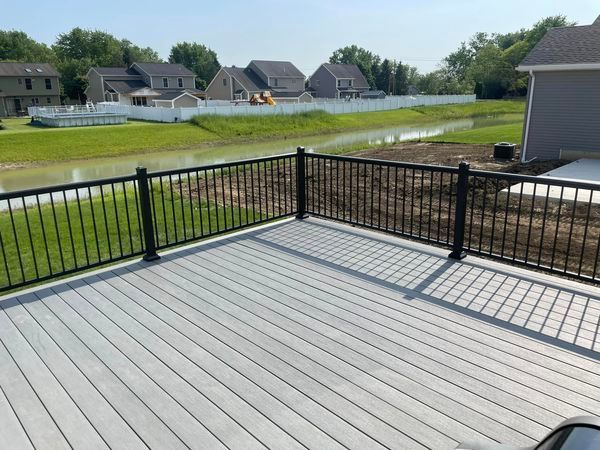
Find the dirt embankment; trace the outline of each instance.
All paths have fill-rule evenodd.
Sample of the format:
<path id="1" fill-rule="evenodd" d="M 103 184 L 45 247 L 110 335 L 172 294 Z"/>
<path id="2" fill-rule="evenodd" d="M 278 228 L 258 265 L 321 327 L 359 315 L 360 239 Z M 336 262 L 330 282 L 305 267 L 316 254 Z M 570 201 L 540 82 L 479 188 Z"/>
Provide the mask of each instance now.
<path id="1" fill-rule="evenodd" d="M 557 161 L 536 161 L 525 165 L 520 163 L 517 158 L 513 161 L 501 161 L 493 158 L 493 145 L 487 145 L 437 143 L 407 142 L 383 148 L 373 148 L 352 153 L 351 156 L 428 164 L 451 166 L 457 166 L 463 160 L 468 161 L 473 169 L 532 175 L 537 175 L 541 174 L 565 164 L 565 162 Z"/>

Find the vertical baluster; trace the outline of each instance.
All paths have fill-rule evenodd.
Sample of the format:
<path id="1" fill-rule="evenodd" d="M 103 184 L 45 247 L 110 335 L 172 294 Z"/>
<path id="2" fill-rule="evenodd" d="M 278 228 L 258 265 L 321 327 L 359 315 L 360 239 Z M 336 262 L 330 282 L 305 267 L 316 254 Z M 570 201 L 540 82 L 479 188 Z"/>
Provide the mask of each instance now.
<path id="1" fill-rule="evenodd" d="M 132 234 L 131 221 L 129 209 L 129 204 L 127 195 L 127 191 L 126 186 L 124 181 L 122 184 L 124 199 L 126 218 L 128 232 L 130 247 L 130 254 L 134 254 L 133 238 Z"/>
<path id="2" fill-rule="evenodd" d="M 105 201 L 104 197 L 103 186 L 101 185 L 99 186 L 101 201 L 103 216 L 105 227 L 106 236 L 108 247 L 109 255 L 109 259 L 112 260 L 112 247 L 110 237 L 109 227 L 107 218 Z"/>
<path id="3" fill-rule="evenodd" d="M 3 235 L 0 227 L 0 247 L 3 259 L 4 265 L 4 271 L 5 269 L 7 279 L 7 283 L 6 287 L 9 287 L 13 285 L 10 272 L 7 258 L 5 249 L 5 245 Z"/>
<path id="4" fill-rule="evenodd" d="M 22 282 L 26 282 L 26 275 L 25 277 L 24 267 L 22 259 L 22 255 L 17 232 L 11 203 L 10 197 L 7 201 L 9 213 L 13 234 L 13 236 L 16 248 L 22 280 Z"/>
<path id="5" fill-rule="evenodd" d="M 39 199 L 39 195 L 35 194 L 36 201 L 41 230 L 47 261 L 49 275 L 52 276 L 53 272 L 51 264 L 51 260 L 48 245 L 45 227 Z"/>
<path id="6" fill-rule="evenodd" d="M 510 209 L 511 193 L 511 188 L 512 186 L 509 181 L 506 198 L 505 214 L 504 221 L 503 229 L 502 244 L 500 253 L 500 257 L 504 257 L 504 252 L 507 234 L 508 218 L 508 214 Z"/>
<path id="7" fill-rule="evenodd" d="M 86 260 L 86 265 L 90 265 L 89 255 L 87 245 L 87 240 L 85 232 L 85 227 L 84 225 L 80 198 L 78 189 L 75 189 L 80 223 L 82 234 L 84 245 Z"/>
<path id="8" fill-rule="evenodd" d="M 71 246 L 73 257 L 75 269 L 79 268 L 78 267 L 77 253 L 76 252 L 74 242 L 72 227 L 66 194 L 66 191 L 62 191 L 63 197 L 63 202 L 65 206 L 66 217 L 67 221 Z M 86 246 L 85 238 L 84 240 L 84 246 Z M 87 255 L 87 248 L 86 250 L 86 257 Z"/>
<path id="9" fill-rule="evenodd" d="M 50 201 L 53 218 L 53 220 L 59 252 L 61 265 L 61 271 L 64 272 L 65 270 L 65 264 L 63 251 L 62 244 L 62 240 L 60 235 L 58 223 L 57 218 L 55 205 L 53 197 L 53 193 L 50 193 Z"/>
<path id="10" fill-rule="evenodd" d="M 557 218 L 552 252 L 550 268 L 554 270 L 554 264 L 559 231 L 560 223 L 560 217 L 564 192 L 564 186 L 561 186 L 561 191 L 559 201 L 559 205 L 557 214 Z"/>
<path id="11" fill-rule="evenodd" d="M 525 255 L 524 262 L 526 263 L 528 262 L 531 237 L 532 228 L 533 224 L 533 219 L 535 208 L 535 202 L 537 191 L 537 183 L 534 183 L 534 188 L 533 195 L 531 198 L 531 202 L 530 215 L 526 245 Z"/>
<path id="12" fill-rule="evenodd" d="M 197 193 L 198 216 L 200 231 L 200 237 L 203 237 L 205 233 L 204 230 L 204 221 L 202 209 L 202 195 L 200 179 L 200 173 L 197 169 L 195 174 Z"/>
<path id="13" fill-rule="evenodd" d="M 571 223 L 570 221 L 569 233 L 566 250 L 565 259 L 564 273 L 568 273 L 568 264 L 571 246 L 573 229 L 574 225 L 576 209 L 577 209 L 577 204 L 578 198 L 579 188 L 575 188 L 575 194 L 572 206 Z"/>
<path id="14" fill-rule="evenodd" d="M 187 181 L 188 193 L 187 191 L 190 214 L 191 224 L 191 235 L 193 239 L 197 237 L 195 226 L 195 220 L 194 216 L 195 216 L 193 208 L 193 197 L 192 190 L 191 173 L 187 171 Z"/>
<path id="15" fill-rule="evenodd" d="M 161 199 L 164 224 L 165 236 L 165 241 L 166 245 L 169 245 L 170 241 L 169 236 L 169 230 L 167 217 L 166 212 L 166 208 L 164 194 L 163 177 L 159 175 L 160 193 Z"/>
<path id="16" fill-rule="evenodd" d="M 588 233 L 589 223 L 594 190 L 590 189 L 590 195 L 588 200 L 588 204 L 585 223 L 583 236 L 581 244 L 581 253 L 578 268 L 577 275 L 581 277 L 583 261 L 586 246 L 586 242 Z"/>
<path id="17" fill-rule="evenodd" d="M 542 220 L 542 224 L 540 232 L 540 246 L 538 256 L 537 265 L 540 266 L 541 264 L 542 253 L 544 248 L 544 236 L 547 216 L 549 199 L 550 189 L 550 185 L 545 185 L 546 189 L 544 204 L 544 210 Z"/>
<path id="18" fill-rule="evenodd" d="M 489 254 L 491 255 L 493 254 L 494 246 L 495 229 L 496 223 L 497 207 L 499 188 L 499 180 L 497 177 L 495 181 L 495 187 L 494 189 L 495 191 L 493 209 L 493 214 L 491 231 L 490 244 L 490 249 Z"/>
<path id="19" fill-rule="evenodd" d="M 39 271 L 38 266 L 37 257 L 33 240 L 29 218 L 28 214 L 28 210 L 25 198 L 24 196 L 21 197 L 26 225 L 27 232 L 31 249 L 34 266 L 36 278 L 39 278 Z"/>
<path id="20" fill-rule="evenodd" d="M 227 215 L 227 202 L 225 184 L 225 178 L 224 169 L 225 168 L 221 167 L 221 188 L 223 200 L 223 210 L 224 226 L 224 230 L 228 230 Z"/>
<path id="21" fill-rule="evenodd" d="M 183 241 L 187 240 L 187 229 L 185 213 L 185 208 L 183 190 L 181 174 L 180 172 L 177 176 L 178 176 L 178 181 L 180 201 L 181 218 L 182 222 L 183 234 Z"/>

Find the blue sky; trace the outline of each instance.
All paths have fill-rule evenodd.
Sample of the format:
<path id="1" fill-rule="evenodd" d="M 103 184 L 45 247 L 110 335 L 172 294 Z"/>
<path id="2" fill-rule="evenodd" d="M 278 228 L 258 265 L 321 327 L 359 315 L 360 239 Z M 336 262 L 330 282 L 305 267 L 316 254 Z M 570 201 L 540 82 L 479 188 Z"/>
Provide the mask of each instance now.
<path id="1" fill-rule="evenodd" d="M 268 0 L 257 1 L 223 0 L 203 1 L 171 0 L 139 2 L 107 0 L 88 2 L 61 0 L 50 2 L 37 1 L 25 8 L 23 3 L 4 0 L 0 13 L 0 29 L 21 29 L 36 39 L 51 45 L 57 35 L 76 26 L 102 29 L 142 46 L 152 46 L 165 59 L 173 43 L 184 40 L 202 42 L 217 52 L 221 64 L 242 66 L 252 59 L 283 59 L 293 61 L 306 75 L 310 75 L 336 48 L 355 43 L 388 58 L 401 60 L 427 71 L 434 69 L 438 61 L 477 31 L 506 32 L 529 26 L 543 16 L 564 14 L 581 24 L 591 23 L 600 13 L 600 5 L 597 0 L 504 0 L 500 1 L 462 0 L 447 1 L 437 0 L 358 1 L 352 0 L 307 0 L 291 2 Z"/>

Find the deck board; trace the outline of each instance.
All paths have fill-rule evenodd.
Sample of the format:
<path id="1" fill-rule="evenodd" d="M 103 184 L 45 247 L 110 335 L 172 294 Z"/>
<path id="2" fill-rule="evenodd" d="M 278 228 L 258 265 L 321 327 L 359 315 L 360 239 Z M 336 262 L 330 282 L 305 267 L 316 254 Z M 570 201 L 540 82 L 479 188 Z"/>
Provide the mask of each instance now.
<path id="1" fill-rule="evenodd" d="M 318 448 L 453 448 L 464 440 L 495 441 L 517 445 L 531 445 L 564 418 L 579 414 L 600 416 L 600 358 L 599 349 L 600 290 L 471 258 L 449 263 L 444 251 L 347 226 L 311 219 L 303 221 L 287 221 L 170 252 L 154 263 L 133 262 L 0 299 L 0 437 L 16 448 Z"/>

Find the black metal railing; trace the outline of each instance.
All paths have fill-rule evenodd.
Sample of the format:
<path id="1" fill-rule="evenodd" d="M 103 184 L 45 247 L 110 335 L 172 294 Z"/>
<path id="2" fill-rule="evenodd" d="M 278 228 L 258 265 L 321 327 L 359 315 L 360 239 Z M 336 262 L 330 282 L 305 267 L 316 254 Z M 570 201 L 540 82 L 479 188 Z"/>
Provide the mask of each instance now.
<path id="1" fill-rule="evenodd" d="M 454 238 L 454 212 L 456 197 L 456 184 L 458 169 L 454 168 L 379 160 L 318 154 L 306 154 L 306 174 L 307 212 L 312 215 L 333 219 L 357 225 L 386 231 L 421 240 L 445 244 L 451 243 Z"/>
<path id="2" fill-rule="evenodd" d="M 158 259 L 158 250 L 297 214 L 297 180 L 296 153 L 278 156 L 198 167 L 149 173 L 143 168 L 138 168 L 135 175 L 0 194 L 0 291 L 8 290 L 141 255 L 147 260 Z"/>
<path id="3" fill-rule="evenodd" d="M 141 255 L 147 260 L 156 259 L 162 249 L 294 215 L 301 219 L 308 214 L 387 232 L 448 247 L 451 258 L 462 259 L 468 252 L 598 282 L 600 243 L 600 185 L 548 178 L 471 170 L 466 162 L 457 168 L 309 153 L 300 147 L 296 153 L 206 166 L 149 173 L 143 168 L 137 168 L 136 175 L 0 194 L 0 292 Z"/>
<path id="4" fill-rule="evenodd" d="M 309 214 L 388 232 L 411 238 L 448 246 L 451 250 L 450 258 L 461 259 L 468 253 L 479 254 L 521 265 L 592 281 L 599 280 L 600 225 L 600 185 L 568 180 L 475 170 L 471 170 L 468 163 L 463 163 L 457 168 L 318 154 L 306 154 L 306 206 Z"/>

